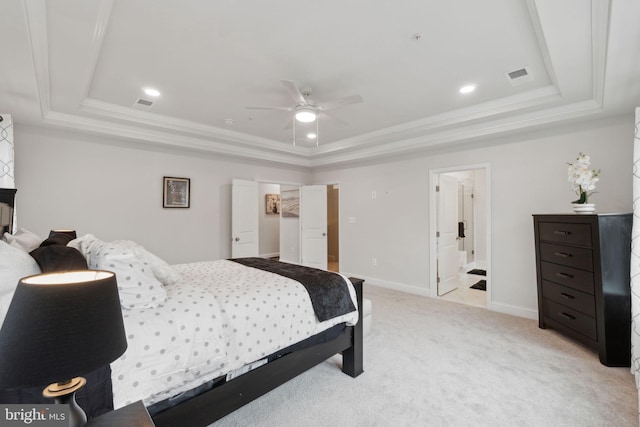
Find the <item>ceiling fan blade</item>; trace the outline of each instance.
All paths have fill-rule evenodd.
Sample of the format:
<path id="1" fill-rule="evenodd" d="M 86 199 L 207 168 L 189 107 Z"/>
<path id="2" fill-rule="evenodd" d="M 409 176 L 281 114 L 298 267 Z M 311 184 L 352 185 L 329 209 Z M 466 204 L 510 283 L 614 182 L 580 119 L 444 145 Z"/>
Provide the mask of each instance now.
<path id="1" fill-rule="evenodd" d="M 269 110 L 273 110 L 289 112 L 293 111 L 293 108 L 289 107 L 279 107 L 261 106 L 247 106 L 246 109 L 250 109 Z"/>
<path id="2" fill-rule="evenodd" d="M 339 119 L 333 115 L 325 112 L 323 112 L 319 115 L 322 117 L 325 117 L 331 120 L 336 124 L 341 127 L 345 127 L 348 126 L 348 122 L 347 122 L 343 120 Z"/>
<path id="3" fill-rule="evenodd" d="M 281 80 L 281 82 L 287 89 L 289 93 L 294 100 L 298 105 L 307 105 L 307 102 L 299 89 L 295 83 L 291 81 L 285 80 Z"/>
<path id="4" fill-rule="evenodd" d="M 324 111 L 347 105 L 359 103 L 363 102 L 363 98 L 359 95 L 354 95 L 346 97 L 330 101 L 323 102 L 316 104 L 316 108 L 321 111 Z"/>

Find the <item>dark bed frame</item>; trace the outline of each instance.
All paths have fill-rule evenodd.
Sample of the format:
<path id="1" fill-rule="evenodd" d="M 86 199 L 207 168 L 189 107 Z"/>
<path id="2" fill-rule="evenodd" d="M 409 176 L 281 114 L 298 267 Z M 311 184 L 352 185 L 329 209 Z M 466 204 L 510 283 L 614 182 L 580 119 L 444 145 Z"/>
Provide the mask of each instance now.
<path id="1" fill-rule="evenodd" d="M 192 398 L 152 417 L 156 427 L 171 427 L 175 426 L 194 427 L 206 426 L 238 409 L 338 353 L 342 353 L 343 361 L 342 372 L 354 378 L 363 373 L 363 318 L 362 303 L 363 279 L 350 278 L 356 290 L 359 313 L 359 319 L 357 325 L 346 327 L 340 335 L 333 340 L 291 353 Z"/>
<path id="2" fill-rule="evenodd" d="M 353 326 L 347 326 L 335 339 L 294 351 L 229 381 L 216 386 L 207 391 L 152 416 L 154 422 L 157 427 L 204 427 L 227 415 L 335 355 L 342 352 L 342 372 L 354 378 L 363 373 L 363 279 L 350 278 L 356 292 L 359 310 L 358 323 Z M 0 189 L 0 201 L 8 204 L 13 208 L 16 189 Z"/>

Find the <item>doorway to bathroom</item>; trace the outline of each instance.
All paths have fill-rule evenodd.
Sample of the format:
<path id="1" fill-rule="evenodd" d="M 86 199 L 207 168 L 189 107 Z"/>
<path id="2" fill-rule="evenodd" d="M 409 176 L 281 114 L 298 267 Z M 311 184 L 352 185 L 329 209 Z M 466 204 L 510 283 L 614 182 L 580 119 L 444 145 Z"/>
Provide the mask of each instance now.
<path id="1" fill-rule="evenodd" d="M 430 170 L 430 234 L 431 296 L 480 307 L 490 308 L 491 295 L 490 278 L 491 273 L 489 243 L 490 230 L 489 199 L 489 165 L 474 165 L 464 167 Z"/>

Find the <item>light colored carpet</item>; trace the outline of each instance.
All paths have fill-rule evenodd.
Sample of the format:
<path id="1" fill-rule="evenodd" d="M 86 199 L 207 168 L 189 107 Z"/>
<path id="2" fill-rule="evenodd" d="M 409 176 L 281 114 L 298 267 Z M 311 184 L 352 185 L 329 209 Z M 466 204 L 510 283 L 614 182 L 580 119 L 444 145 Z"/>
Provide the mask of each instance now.
<path id="1" fill-rule="evenodd" d="M 336 356 L 212 425 L 216 427 L 231 426 L 546 426 L 638 426 L 638 396 L 633 377 L 628 368 L 609 368 L 600 364 L 596 353 L 550 330 L 539 330 L 537 322 L 451 302 L 410 295 L 365 284 L 365 296 L 373 301 L 372 334 L 365 338 L 365 373 L 355 379 L 342 374 L 338 367 L 342 358 Z"/>

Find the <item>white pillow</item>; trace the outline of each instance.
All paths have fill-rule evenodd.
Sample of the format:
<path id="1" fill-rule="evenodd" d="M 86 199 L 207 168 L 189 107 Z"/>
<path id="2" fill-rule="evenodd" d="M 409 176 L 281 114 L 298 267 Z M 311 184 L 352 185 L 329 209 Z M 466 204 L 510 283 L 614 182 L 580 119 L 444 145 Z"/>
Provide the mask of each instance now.
<path id="1" fill-rule="evenodd" d="M 149 261 L 135 253 L 133 248 L 114 242 L 104 242 L 92 235 L 86 235 L 71 241 L 67 246 L 75 247 L 84 255 L 90 269 L 95 269 L 111 271 L 116 274 L 121 304 L 123 308 L 131 309 L 138 308 L 155 308 L 161 306 L 166 300 L 166 292 L 162 284 L 155 278 Z"/>
<path id="2" fill-rule="evenodd" d="M 24 277 L 42 273 L 35 259 L 21 249 L 12 246 L 0 239 L 0 325 L 1 325 L 7 312 L 19 280 Z"/>
<path id="3" fill-rule="evenodd" d="M 87 234 L 72 240 L 66 244 L 68 247 L 72 247 L 80 251 L 87 261 L 89 261 L 87 255 L 91 246 L 98 242 L 102 242 L 91 234 Z"/>
<path id="4" fill-rule="evenodd" d="M 38 236 L 34 233 L 24 229 L 20 228 L 15 234 L 5 233 L 3 239 L 12 246 L 23 250 L 28 253 L 39 247 L 43 240 L 43 239 Z"/>
<path id="5" fill-rule="evenodd" d="M 118 240 L 114 242 L 124 247 L 128 247 L 133 249 L 134 253 L 142 259 L 144 259 L 150 264 L 154 276 L 164 285 L 172 285 L 181 281 L 181 277 L 179 273 L 165 261 L 156 255 L 150 252 L 140 245 L 133 241 L 127 240 Z"/>

